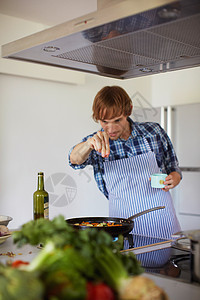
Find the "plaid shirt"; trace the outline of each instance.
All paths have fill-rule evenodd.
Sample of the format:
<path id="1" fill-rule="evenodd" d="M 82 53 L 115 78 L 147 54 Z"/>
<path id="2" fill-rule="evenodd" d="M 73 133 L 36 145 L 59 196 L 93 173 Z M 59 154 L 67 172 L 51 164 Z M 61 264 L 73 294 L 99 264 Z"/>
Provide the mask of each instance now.
<path id="1" fill-rule="evenodd" d="M 140 123 L 138 122 L 133 122 L 129 117 L 128 119 L 131 124 L 132 128 L 132 133 L 128 140 L 119 139 L 115 140 L 110 140 L 110 154 L 108 158 L 103 158 L 100 153 L 99 153 L 94 150 L 92 150 L 87 160 L 83 164 L 79 165 L 75 165 L 70 162 L 70 156 L 71 152 L 75 146 L 70 150 L 69 155 L 69 164 L 72 168 L 76 169 L 80 169 L 85 168 L 88 164 L 93 166 L 95 180 L 96 180 L 98 187 L 104 194 L 108 199 L 108 194 L 103 177 L 104 171 L 104 166 L 103 164 L 105 160 L 111 161 L 130 157 L 142 154 L 148 151 L 145 143 L 144 138 L 148 141 L 151 151 L 155 153 L 157 163 L 160 170 L 162 172 L 169 174 L 174 171 L 178 172 L 181 176 L 181 172 L 178 166 L 178 161 L 172 144 L 168 136 L 159 124 L 151 122 Z M 93 136 L 96 132 L 82 139 L 81 143 L 82 142 L 86 141 L 88 138 Z"/>

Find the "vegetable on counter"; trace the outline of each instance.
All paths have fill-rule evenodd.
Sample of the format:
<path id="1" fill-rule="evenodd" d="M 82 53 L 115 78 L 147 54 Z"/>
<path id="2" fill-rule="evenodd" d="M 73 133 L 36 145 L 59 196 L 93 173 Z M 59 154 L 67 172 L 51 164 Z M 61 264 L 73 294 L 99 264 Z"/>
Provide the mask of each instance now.
<path id="1" fill-rule="evenodd" d="M 20 266 L 24 265 L 28 265 L 29 263 L 30 262 L 26 262 L 21 260 L 17 260 L 13 262 L 12 262 L 11 266 L 14 268 L 18 268 Z"/>
<path id="2" fill-rule="evenodd" d="M 27 244 L 35 245 L 42 244 L 43 246 L 39 253 L 30 264 L 17 262 L 10 266 L 0 266 L 0 299 L 6 300 L 19 299 L 27 300 L 31 299 L 36 300 L 44 299 L 47 300 L 82 300 L 105 300 L 128 299 L 140 299 L 134 297 L 135 292 L 131 294 L 131 298 L 127 298 L 126 294 L 134 287 L 135 280 L 143 271 L 133 252 L 125 255 L 120 253 L 122 242 L 121 236 L 116 243 L 108 233 L 94 229 L 76 230 L 67 224 L 63 216 L 58 216 L 51 221 L 46 219 L 39 219 L 36 221 L 31 221 L 23 225 L 21 230 L 13 233 L 13 240 L 19 246 Z M 38 293 L 34 298 L 34 292 L 32 298 L 22 297 L 21 291 L 25 281 L 26 274 L 28 275 L 26 279 L 33 278 L 33 285 L 39 285 Z M 15 271 L 19 273 L 16 284 L 12 286 L 8 284 L 12 279 L 11 275 Z M 15 297 L 17 293 L 18 298 L 13 298 L 14 290 L 15 290 Z M 28 289 L 29 284 L 27 283 L 26 288 Z M 3 286 L 1 282 L 4 282 Z"/>
<path id="3" fill-rule="evenodd" d="M 87 285 L 87 296 L 86 300 L 103 300 L 101 299 L 110 300 L 115 300 L 115 296 L 112 290 L 109 286 L 104 283 L 96 283 L 88 282 Z"/>
<path id="4" fill-rule="evenodd" d="M 0 264 L 0 299 L 3 300 L 17 300 L 21 299 L 26 300 L 43 300 L 44 291 L 44 287 L 40 279 L 38 278 L 37 278 L 36 274 L 10 267 L 8 267 L 2 264 Z"/>

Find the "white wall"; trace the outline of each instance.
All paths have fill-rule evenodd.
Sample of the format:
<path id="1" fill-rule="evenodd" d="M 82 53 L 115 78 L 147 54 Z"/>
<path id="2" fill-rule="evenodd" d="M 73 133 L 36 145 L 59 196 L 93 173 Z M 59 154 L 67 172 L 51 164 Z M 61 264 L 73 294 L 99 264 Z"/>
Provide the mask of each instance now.
<path id="1" fill-rule="evenodd" d="M 50 218 L 61 213 L 68 217 L 73 217 L 83 215 L 108 215 L 108 202 L 98 189 L 92 175 L 92 170 L 89 166 L 85 171 L 75 171 L 69 167 L 67 157 L 69 149 L 83 137 L 96 130 L 100 126 L 91 119 L 91 110 L 93 98 L 99 89 L 107 84 L 122 84 L 130 94 L 136 92 L 138 86 L 134 84 L 130 85 L 126 82 L 88 75 L 85 85 L 77 85 L 77 86 L 43 80 L 4 75 L 2 74 L 0 78 L 1 101 L 0 102 L 0 118 L 1 122 L 0 131 L 0 140 L 1 144 L 0 157 L 1 162 L 0 177 L 0 183 L 1 187 L 0 192 L 0 213 L 12 216 L 14 219 L 11 225 L 16 227 L 32 218 L 32 193 L 36 190 L 37 171 L 44 171 L 46 180 L 59 173 L 62 173 L 75 183 L 76 197 L 68 204 L 63 203 L 61 207 L 51 205 L 50 210 Z M 63 190 L 63 186 L 58 185 L 52 194 L 56 193 L 60 195 L 67 194 Z M 144 94 L 150 80 L 146 77 L 145 82 Z M 73 188 L 73 183 L 69 182 L 69 188 Z"/>
<path id="2" fill-rule="evenodd" d="M 108 215 L 108 202 L 99 191 L 94 181 L 90 167 L 83 172 L 75 171 L 68 166 L 67 155 L 71 146 L 78 142 L 84 136 L 96 130 L 98 126 L 91 118 L 91 110 L 93 99 L 99 89 L 106 85 L 117 84 L 125 88 L 138 106 L 145 99 L 145 105 L 152 105 L 156 106 L 170 104 L 200 102 L 199 95 L 199 86 L 196 79 L 200 77 L 200 68 L 176 72 L 122 81 L 87 74 L 84 81 L 75 85 L 54 81 L 31 78 L 31 73 L 29 78 L 19 76 L 7 75 L 1 69 L 0 80 L 0 187 L 0 214 L 10 215 L 14 219 L 10 225 L 11 228 L 16 228 L 32 218 L 32 195 L 36 188 L 37 171 L 45 171 L 46 186 L 52 180 L 59 180 L 60 175 L 65 180 L 64 184 L 53 185 L 54 191 L 48 190 L 51 195 L 51 202 L 55 195 L 64 197 L 60 199 L 61 207 L 55 206 L 56 202 L 50 206 L 50 218 L 61 213 L 66 217 L 93 215 Z"/>
<path id="3" fill-rule="evenodd" d="M 200 67 L 190 69 L 178 71 L 174 71 L 153 76 L 152 77 L 152 105 L 156 107 L 161 105 L 175 105 L 192 103 L 196 103 L 200 102 Z"/>

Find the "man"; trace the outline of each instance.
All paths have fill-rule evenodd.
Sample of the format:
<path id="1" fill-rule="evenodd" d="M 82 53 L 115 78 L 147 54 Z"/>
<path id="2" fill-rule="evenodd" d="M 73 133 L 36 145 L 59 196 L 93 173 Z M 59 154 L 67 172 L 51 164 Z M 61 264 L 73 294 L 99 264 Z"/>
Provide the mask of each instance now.
<path id="1" fill-rule="evenodd" d="M 159 124 L 149 122 L 143 123 L 133 122 L 130 117 L 132 110 L 132 102 L 125 90 L 118 86 L 106 86 L 99 91 L 94 99 L 93 108 L 93 119 L 100 122 L 101 130 L 86 137 L 77 145 L 70 150 L 69 157 L 69 163 L 75 169 L 83 168 L 87 165 L 92 165 L 94 170 L 94 176 L 99 188 L 109 200 L 109 215 L 115 217 L 121 217 L 126 218 L 146 209 L 158 206 L 166 206 L 163 211 L 158 210 L 147 214 L 135 219 L 134 232 L 141 235 L 166 238 L 170 238 L 172 234 L 180 230 L 180 226 L 176 216 L 171 196 L 169 190 L 178 185 L 181 179 L 181 174 L 176 156 L 171 141 Z M 151 174 L 163 172 L 168 174 L 164 183 L 166 185 L 164 189 L 151 188 L 150 178 Z"/>

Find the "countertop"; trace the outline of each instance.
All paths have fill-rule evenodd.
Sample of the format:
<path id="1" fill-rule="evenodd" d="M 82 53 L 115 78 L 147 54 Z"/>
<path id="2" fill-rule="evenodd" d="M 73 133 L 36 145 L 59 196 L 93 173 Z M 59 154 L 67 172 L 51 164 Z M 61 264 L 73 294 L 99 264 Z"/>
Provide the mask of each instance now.
<path id="1" fill-rule="evenodd" d="M 28 245 L 22 246 L 24 247 L 19 248 L 13 243 L 12 236 L 11 236 L 2 244 L 0 244 L 0 262 L 3 263 L 7 263 L 5 262 L 9 260 L 13 261 L 18 260 L 23 260 L 29 262 L 37 255 L 40 250 L 40 248 L 35 246 Z"/>
<path id="2" fill-rule="evenodd" d="M 141 276 L 145 276 L 151 278 L 159 286 L 164 289 L 168 296 L 170 300 L 189 300 L 187 299 L 196 300 L 200 300 L 200 284 L 196 283 L 185 283 L 181 281 L 172 279 L 161 275 L 145 273 Z M 0 262 L 4 263 L 9 260 L 13 261 L 18 259 L 26 261 L 30 261 L 37 255 L 39 251 L 41 251 L 39 247 L 32 246 L 26 245 L 21 248 L 17 248 L 15 244 L 13 244 L 12 236 L 6 240 L 6 242 L 0 245 Z"/>
<path id="3" fill-rule="evenodd" d="M 188 284 L 190 283 L 185 283 L 181 281 L 172 279 L 161 275 L 155 275 L 147 273 L 146 273 L 142 276 L 145 276 L 151 279 L 160 287 L 167 293 L 169 300 L 199 300 L 200 298 L 200 286 L 198 283 Z"/>

